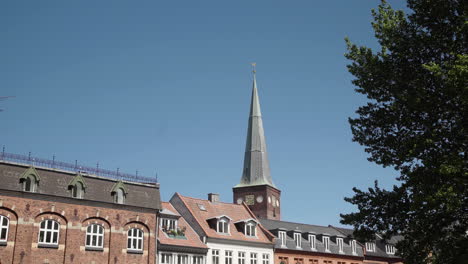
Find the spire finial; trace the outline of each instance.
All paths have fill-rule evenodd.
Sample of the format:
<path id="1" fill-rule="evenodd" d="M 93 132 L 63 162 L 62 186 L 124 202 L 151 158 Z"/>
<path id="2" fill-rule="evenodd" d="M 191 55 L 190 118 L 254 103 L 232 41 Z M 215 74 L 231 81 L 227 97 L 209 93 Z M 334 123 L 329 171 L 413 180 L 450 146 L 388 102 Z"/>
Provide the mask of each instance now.
<path id="1" fill-rule="evenodd" d="M 254 62 L 251 63 L 253 70 L 252 71 L 255 76 L 256 70 L 256 63 Z"/>

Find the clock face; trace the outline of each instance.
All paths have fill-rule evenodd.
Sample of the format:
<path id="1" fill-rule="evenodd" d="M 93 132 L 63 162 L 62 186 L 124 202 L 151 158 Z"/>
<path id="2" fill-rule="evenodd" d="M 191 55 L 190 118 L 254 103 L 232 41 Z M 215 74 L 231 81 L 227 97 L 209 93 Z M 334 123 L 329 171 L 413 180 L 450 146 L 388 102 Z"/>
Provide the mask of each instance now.
<path id="1" fill-rule="evenodd" d="M 238 198 L 237 200 L 237 204 L 241 204 L 243 201 L 243 199 L 242 198 Z"/>
<path id="2" fill-rule="evenodd" d="M 245 201 L 247 205 L 254 205 L 255 203 L 254 195 L 246 195 L 245 197 Z"/>
<path id="3" fill-rule="evenodd" d="M 257 203 L 262 203 L 263 201 L 263 196 L 260 195 L 259 197 L 258 195 L 256 199 Z"/>

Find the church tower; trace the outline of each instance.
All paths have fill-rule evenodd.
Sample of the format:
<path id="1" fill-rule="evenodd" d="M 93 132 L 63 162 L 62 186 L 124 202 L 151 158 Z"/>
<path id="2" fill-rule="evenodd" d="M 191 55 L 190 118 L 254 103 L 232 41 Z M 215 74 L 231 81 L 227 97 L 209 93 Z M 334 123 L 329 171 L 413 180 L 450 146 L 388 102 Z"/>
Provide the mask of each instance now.
<path id="1" fill-rule="evenodd" d="M 267 219 L 280 220 L 280 203 L 281 205 L 280 196 L 281 192 L 274 184 L 271 177 L 263 126 L 256 80 L 256 73 L 254 67 L 253 76 L 253 83 L 249 118 L 243 169 L 242 176 L 240 183 L 233 187 L 233 195 L 234 203 L 240 203 L 245 202 L 257 217 Z"/>

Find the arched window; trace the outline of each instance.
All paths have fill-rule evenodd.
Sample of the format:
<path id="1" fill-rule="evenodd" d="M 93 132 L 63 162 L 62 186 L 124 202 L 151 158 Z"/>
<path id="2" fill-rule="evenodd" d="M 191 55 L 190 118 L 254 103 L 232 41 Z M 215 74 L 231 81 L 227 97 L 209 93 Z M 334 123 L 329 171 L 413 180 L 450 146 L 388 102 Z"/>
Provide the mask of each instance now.
<path id="1" fill-rule="evenodd" d="M 48 219 L 41 222 L 40 227 L 39 234 L 38 243 L 44 245 L 58 245 L 60 224 L 57 222 L 53 220 Z"/>
<path id="2" fill-rule="evenodd" d="M 92 224 L 87 227 L 86 234 L 86 247 L 89 248 L 103 248 L 104 229 L 101 225 L 97 224 Z"/>
<path id="3" fill-rule="evenodd" d="M 8 237 L 9 224 L 9 220 L 6 216 L 0 215 L 0 242 L 6 242 Z"/>
<path id="4" fill-rule="evenodd" d="M 72 192 L 72 197 L 75 198 L 81 199 L 83 198 L 84 188 L 82 183 L 80 182 L 76 182 L 75 186 L 74 184 L 71 190 Z"/>
<path id="5" fill-rule="evenodd" d="M 123 189 L 121 188 L 117 188 L 119 189 L 116 189 L 114 196 L 114 202 L 118 204 L 124 204 L 125 202 L 125 194 Z"/>
<path id="6" fill-rule="evenodd" d="M 23 185 L 23 191 L 32 192 L 36 192 L 37 186 L 37 181 L 35 176 L 33 175 L 29 175 L 24 178 L 22 183 Z"/>
<path id="7" fill-rule="evenodd" d="M 251 236 L 255 237 L 256 235 L 256 223 L 254 222 L 248 222 L 245 226 L 245 235 L 247 236 Z"/>
<path id="8" fill-rule="evenodd" d="M 143 231 L 137 228 L 133 228 L 129 230 L 128 229 L 127 248 L 128 250 L 139 251 L 143 251 Z"/>

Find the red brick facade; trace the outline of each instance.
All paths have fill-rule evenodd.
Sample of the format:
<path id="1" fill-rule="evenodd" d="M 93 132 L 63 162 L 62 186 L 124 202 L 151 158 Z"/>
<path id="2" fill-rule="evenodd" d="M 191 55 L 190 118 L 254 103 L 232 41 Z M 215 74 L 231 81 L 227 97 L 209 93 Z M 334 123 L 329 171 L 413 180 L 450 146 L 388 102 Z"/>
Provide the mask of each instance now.
<path id="1" fill-rule="evenodd" d="M 277 220 L 281 220 L 281 204 L 280 197 L 281 191 L 268 185 L 260 185 L 256 186 L 250 186 L 233 188 L 233 203 L 238 203 L 238 200 L 241 199 L 247 203 L 250 209 L 255 215 L 258 218 L 270 219 Z M 250 200 L 245 197 L 251 196 Z M 261 197 L 261 199 L 257 198 Z"/>
<path id="2" fill-rule="evenodd" d="M 157 217 L 156 210 L 84 200 L 75 199 L 30 193 L 22 193 L 1 190 L 0 195 L 0 215 L 6 216 L 9 220 L 7 243 L 0 244 L 0 263 L 94 263 L 98 264 L 105 263 L 156 263 L 156 235 Z M 41 222 L 48 219 L 56 221 L 59 225 L 58 245 L 50 248 L 42 247 L 38 242 Z M 103 249 L 90 250 L 85 247 L 86 229 L 90 224 L 98 224 L 104 228 Z M 137 228 L 143 231 L 143 251 L 136 253 L 127 252 L 127 231 L 131 228 Z"/>
<path id="3" fill-rule="evenodd" d="M 312 253 L 308 253 L 301 251 L 284 250 L 276 248 L 275 251 L 275 257 L 274 264 L 363 264 L 363 257 L 355 257 L 335 255 L 328 254 Z"/>

